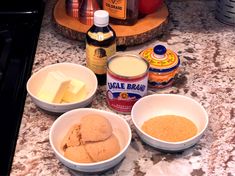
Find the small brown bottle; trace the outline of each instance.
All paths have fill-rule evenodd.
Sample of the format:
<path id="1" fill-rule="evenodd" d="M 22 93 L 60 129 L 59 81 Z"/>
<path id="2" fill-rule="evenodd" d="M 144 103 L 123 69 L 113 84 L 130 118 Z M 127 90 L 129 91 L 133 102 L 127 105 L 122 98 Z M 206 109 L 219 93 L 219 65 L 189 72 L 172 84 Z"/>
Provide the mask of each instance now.
<path id="1" fill-rule="evenodd" d="M 110 23 L 124 25 L 133 25 L 137 22 L 138 18 L 138 0 L 103 0 L 103 9 L 109 12 L 110 18 Z"/>
<path id="2" fill-rule="evenodd" d="M 115 54 L 116 52 L 116 36 L 115 32 L 109 25 L 109 14 L 107 11 L 103 10 L 96 10 L 94 14 L 94 23 L 92 27 L 87 31 L 86 36 L 86 61 L 87 67 L 91 69 L 96 75 L 98 80 L 98 85 L 102 85 L 106 84 L 106 76 L 107 62 L 107 58 Z"/>

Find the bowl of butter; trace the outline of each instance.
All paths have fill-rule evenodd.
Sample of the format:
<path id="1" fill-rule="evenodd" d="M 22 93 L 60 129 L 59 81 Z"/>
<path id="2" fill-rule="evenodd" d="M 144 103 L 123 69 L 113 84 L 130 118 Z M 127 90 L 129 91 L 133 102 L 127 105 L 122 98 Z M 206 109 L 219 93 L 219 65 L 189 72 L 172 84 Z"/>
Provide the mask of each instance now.
<path id="1" fill-rule="evenodd" d="M 56 64 L 49 65 L 41 69 L 32 75 L 27 82 L 27 91 L 31 98 L 34 103 L 40 108 L 46 111 L 56 113 L 63 113 L 73 109 L 79 108 L 86 107 L 91 104 L 94 97 L 97 89 L 98 83 L 97 79 L 94 73 L 88 68 L 84 66 L 78 64 L 70 63 L 58 63 Z"/>

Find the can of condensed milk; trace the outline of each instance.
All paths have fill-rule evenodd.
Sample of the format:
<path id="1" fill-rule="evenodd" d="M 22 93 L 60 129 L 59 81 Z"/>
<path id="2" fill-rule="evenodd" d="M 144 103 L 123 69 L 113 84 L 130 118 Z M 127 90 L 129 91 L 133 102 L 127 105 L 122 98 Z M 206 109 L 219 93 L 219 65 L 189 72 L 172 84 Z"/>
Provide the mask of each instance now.
<path id="1" fill-rule="evenodd" d="M 108 59 L 107 66 L 107 75 L 106 94 L 106 98 L 108 106 L 113 110 L 120 113 L 126 114 L 130 114 L 132 108 L 135 102 L 139 99 L 147 94 L 148 82 L 148 78 L 149 64 L 146 60 L 141 57 L 137 55 L 131 54 L 116 54 Z"/>

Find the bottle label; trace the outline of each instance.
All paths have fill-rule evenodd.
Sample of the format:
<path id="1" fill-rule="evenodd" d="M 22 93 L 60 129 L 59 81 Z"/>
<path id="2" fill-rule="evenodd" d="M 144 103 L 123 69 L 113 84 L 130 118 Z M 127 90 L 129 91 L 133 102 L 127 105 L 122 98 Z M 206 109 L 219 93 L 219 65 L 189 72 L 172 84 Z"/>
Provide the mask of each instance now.
<path id="1" fill-rule="evenodd" d="M 110 31 L 106 33 L 101 32 L 95 33 L 90 32 L 92 31 L 88 31 L 88 33 L 89 37 L 93 39 L 94 40 L 99 41 L 103 41 L 114 36 L 114 35 L 113 31 Z"/>
<path id="2" fill-rule="evenodd" d="M 103 9 L 109 12 L 109 15 L 114 18 L 119 19 L 125 20 L 126 18 L 127 2 L 126 0 L 103 0 Z"/>
<path id="3" fill-rule="evenodd" d="M 86 47 L 86 61 L 87 67 L 91 69 L 94 73 L 99 74 L 106 74 L 107 64 L 107 58 L 111 56 L 116 53 L 116 43 L 113 44 L 107 47 L 102 47 L 91 45 L 90 46 L 87 42 Z"/>

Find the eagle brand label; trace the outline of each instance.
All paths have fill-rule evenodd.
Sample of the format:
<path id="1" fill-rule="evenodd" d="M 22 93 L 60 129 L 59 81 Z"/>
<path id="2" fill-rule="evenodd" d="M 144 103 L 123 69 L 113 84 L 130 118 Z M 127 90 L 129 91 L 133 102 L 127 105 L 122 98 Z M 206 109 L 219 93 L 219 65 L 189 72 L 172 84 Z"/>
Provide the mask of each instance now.
<path id="1" fill-rule="evenodd" d="M 124 79 L 120 79 L 107 73 L 107 91 L 106 93 L 108 105 L 113 109 L 117 111 L 117 112 L 126 113 L 130 113 L 132 108 L 132 107 L 136 101 L 147 94 L 147 75 L 141 78 L 136 80 Z"/>
<path id="2" fill-rule="evenodd" d="M 148 63 L 147 63 L 141 58 L 131 55 L 123 55 L 119 56 L 115 56 L 110 59 L 109 59 L 108 63 L 107 72 L 106 97 L 107 103 L 111 109 L 121 113 L 128 114 L 130 113 L 132 108 L 136 101 L 147 94 L 148 76 Z M 119 68 L 121 71 L 126 70 L 132 69 L 136 70 L 136 69 L 140 71 L 140 74 L 133 76 L 126 76 L 129 74 L 123 75 L 124 72 L 120 72 L 116 69 Z M 136 59 L 139 63 L 143 64 L 143 67 L 133 67 L 133 63 L 130 63 Z M 120 62 L 121 60 L 130 62 L 129 64 Z M 113 62 L 115 59 L 119 61 L 117 62 Z M 127 67 L 125 67 L 125 69 L 123 64 L 127 65 Z M 141 68 L 145 68 L 146 69 L 141 69 Z"/>

